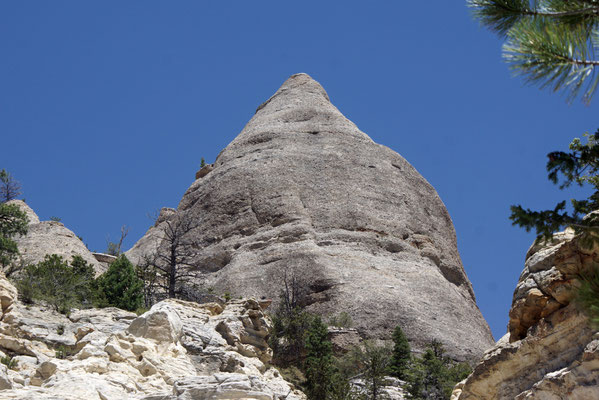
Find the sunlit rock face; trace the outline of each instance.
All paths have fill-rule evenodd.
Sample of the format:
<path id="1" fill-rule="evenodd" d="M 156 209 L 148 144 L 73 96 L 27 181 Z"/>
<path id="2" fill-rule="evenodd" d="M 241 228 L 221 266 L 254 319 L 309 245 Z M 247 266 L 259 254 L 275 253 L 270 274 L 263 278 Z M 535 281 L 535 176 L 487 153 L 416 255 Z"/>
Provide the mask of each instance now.
<path id="1" fill-rule="evenodd" d="M 588 273 L 597 266 L 599 247 L 590 249 L 581 247 L 571 231 L 555 235 L 552 243 L 544 245 L 533 245 L 527 255 L 525 266 L 516 288 L 510 313 L 509 332 L 488 351 L 467 380 L 456 387 L 452 400 L 506 399 L 567 399 L 582 400 L 599 398 L 599 335 L 590 325 L 588 319 L 573 302 L 579 282 L 579 275 Z"/>
<path id="2" fill-rule="evenodd" d="M 195 265 L 206 274 L 206 286 L 236 295 L 278 298 L 284 272 L 301 277 L 308 289 L 309 310 L 325 315 L 346 311 L 351 315 L 361 336 L 388 339 L 396 325 L 401 325 L 417 350 L 434 339 L 441 340 L 453 358 L 475 360 L 494 343 L 492 335 L 476 304 L 472 288 L 464 271 L 457 249 L 455 232 L 449 214 L 433 187 L 402 157 L 391 149 L 375 143 L 337 110 L 322 87 L 307 74 L 297 74 L 289 78 L 273 96 L 261 105 L 241 133 L 221 152 L 208 172 L 201 174 L 185 193 L 174 216 L 195 219 L 199 227 L 191 234 L 196 243 Z M 159 223 L 126 254 L 135 261 L 160 245 Z"/>
<path id="3" fill-rule="evenodd" d="M 305 400 L 305 396 L 282 378 L 275 368 L 268 366 L 272 353 L 266 342 L 271 326 L 258 301 L 248 299 L 231 301 L 224 305 L 213 303 L 199 304 L 171 299 L 158 303 L 142 316 L 115 308 L 73 310 L 69 316 L 59 314 L 41 305 L 24 305 L 17 300 L 17 290 L 0 274 L 0 298 L 2 306 L 0 324 L 0 357 L 11 357 L 10 368 L 0 363 L 0 398 L 19 400 L 112 400 L 133 399 L 159 400 L 218 399 Z"/>

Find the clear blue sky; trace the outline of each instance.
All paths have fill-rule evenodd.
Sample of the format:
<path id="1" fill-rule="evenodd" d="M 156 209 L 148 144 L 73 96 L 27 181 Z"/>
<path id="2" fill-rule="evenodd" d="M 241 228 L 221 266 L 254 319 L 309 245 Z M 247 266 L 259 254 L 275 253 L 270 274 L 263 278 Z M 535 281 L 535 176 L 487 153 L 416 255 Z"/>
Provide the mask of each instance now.
<path id="1" fill-rule="evenodd" d="M 476 292 L 478 303 L 497 339 L 505 332 L 512 294 L 533 236 L 509 224 L 509 204 L 520 203 L 532 208 L 548 208 L 567 195 L 546 181 L 545 156 L 551 150 L 565 149 L 573 137 L 598 128 L 596 105 L 586 106 L 577 101 L 569 107 L 561 96 L 523 85 L 522 79 L 513 78 L 500 56 L 501 41 L 471 19 L 464 1 L 427 2 L 215 1 L 111 1 L 93 2 L 57 1 L 7 1 L 0 3 L 0 167 L 9 170 L 22 183 L 26 200 L 44 220 L 58 215 L 66 226 L 82 236 L 91 249 L 105 250 L 107 236 L 117 240 L 121 224 L 132 227 L 124 247 L 130 247 L 151 224 L 146 215 L 163 206 L 175 207 L 192 181 L 202 156 L 209 162 L 239 133 L 258 105 L 270 96 L 291 73 L 307 72 L 324 86 L 336 106 L 374 140 L 399 152 L 435 187 L 448 208 L 456 228 L 462 260 Z"/>

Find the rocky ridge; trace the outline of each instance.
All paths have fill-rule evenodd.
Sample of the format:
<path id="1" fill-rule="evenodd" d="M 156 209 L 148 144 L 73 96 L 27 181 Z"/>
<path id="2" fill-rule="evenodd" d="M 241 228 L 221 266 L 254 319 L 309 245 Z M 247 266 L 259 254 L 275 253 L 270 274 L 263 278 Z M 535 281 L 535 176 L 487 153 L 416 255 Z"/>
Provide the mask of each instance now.
<path id="1" fill-rule="evenodd" d="M 597 267 L 599 258 L 599 247 L 588 249 L 581 247 L 571 230 L 555 235 L 552 243 L 548 245 L 533 245 L 527 253 L 525 265 L 514 294 L 507 334 L 488 351 L 469 377 L 455 388 L 452 400 L 497 399 L 556 399 L 585 400 L 599 398 L 599 333 L 592 329 L 586 316 L 577 309 L 572 301 L 579 276 Z"/>
<path id="2" fill-rule="evenodd" d="M 285 381 L 274 368 L 268 366 L 272 352 L 266 342 L 270 324 L 258 302 L 250 299 L 230 302 L 223 306 L 215 303 L 199 304 L 175 300 L 166 300 L 157 304 L 141 316 L 115 308 L 76 310 L 67 317 L 44 307 L 24 305 L 17 301 L 17 290 L 0 274 L 0 357 L 11 356 L 11 369 L 0 363 L 0 399 L 120 400 L 125 399 L 170 400 L 215 399 L 298 400 L 306 397 Z"/>
<path id="3" fill-rule="evenodd" d="M 41 221 L 35 212 L 22 200 L 11 200 L 6 204 L 16 204 L 21 210 L 25 212 L 29 220 L 28 231 L 26 235 L 22 236 L 18 236 L 14 238 L 21 254 L 21 260 L 25 265 L 30 264 L 36 264 L 43 260 L 46 255 L 56 254 L 63 257 L 66 261 L 70 261 L 74 255 L 79 255 L 88 263 L 93 266 L 98 275 L 106 271 L 107 265 L 98 261 L 82 241 L 70 230 L 64 226 L 61 222 L 55 221 Z"/>
<path id="4" fill-rule="evenodd" d="M 283 273 L 301 275 L 308 290 L 309 310 L 325 315 L 345 311 L 354 316 L 361 337 L 388 339 L 398 323 L 411 340 L 413 348 L 421 349 L 433 339 L 441 340 L 453 358 L 475 360 L 494 343 L 491 333 L 476 304 L 472 288 L 464 271 L 457 249 L 455 233 L 449 214 L 434 189 L 403 157 L 386 147 L 375 143 L 337 110 L 322 87 L 306 74 L 296 74 L 289 78 L 273 96 L 260 106 L 245 128 L 219 155 L 214 163 L 199 171 L 176 210 L 166 210 L 160 218 L 189 218 L 197 222 L 197 229 L 191 234 L 196 245 L 195 263 L 206 276 L 206 286 L 238 295 L 278 298 Z M 159 220 L 126 254 L 134 263 L 161 246 L 163 223 Z"/>

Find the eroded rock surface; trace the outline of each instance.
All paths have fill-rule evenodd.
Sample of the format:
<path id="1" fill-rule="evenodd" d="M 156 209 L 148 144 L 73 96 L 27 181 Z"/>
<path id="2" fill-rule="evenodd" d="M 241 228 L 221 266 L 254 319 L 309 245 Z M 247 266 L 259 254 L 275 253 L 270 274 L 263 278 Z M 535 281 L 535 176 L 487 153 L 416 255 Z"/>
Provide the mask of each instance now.
<path id="1" fill-rule="evenodd" d="M 172 400 L 221 399 L 301 400 L 306 397 L 285 381 L 276 370 L 268 366 L 272 353 L 265 340 L 270 329 L 270 321 L 266 319 L 258 302 L 250 299 L 230 302 L 223 306 L 214 303 L 205 305 L 175 300 L 162 301 L 142 316 L 114 308 L 79 310 L 67 317 L 38 306 L 25 306 L 16 300 L 16 291 L 0 273 L 0 292 L 4 314 L 0 322 L 0 357 L 11 356 L 13 363 L 10 369 L 0 363 L 0 399 L 54 399 L 75 400 L 168 399 Z"/>
<path id="2" fill-rule="evenodd" d="M 14 238 L 20 252 L 22 261 L 26 264 L 36 264 L 43 260 L 46 255 L 56 254 L 63 257 L 66 261 L 70 262 L 73 256 L 77 255 L 81 256 L 84 260 L 94 267 L 97 274 L 103 273 L 108 267 L 98 262 L 79 237 L 60 222 L 54 221 L 40 221 L 35 212 L 24 202 L 20 200 L 12 200 L 7 204 L 17 204 L 27 214 L 29 221 L 28 233 L 23 236 L 18 236 Z"/>
<path id="3" fill-rule="evenodd" d="M 304 278 L 309 290 L 310 310 L 325 315 L 345 311 L 353 316 L 361 336 L 388 339 L 398 323 L 418 350 L 435 338 L 442 341 L 452 357 L 459 359 L 476 359 L 494 342 L 487 324 L 476 305 L 472 288 L 465 273 L 457 250 L 455 233 L 449 214 L 434 189 L 403 157 L 386 147 L 375 143 L 332 105 L 325 90 L 305 73 L 290 77 L 273 96 L 259 107 L 255 115 L 238 136 L 219 154 L 209 173 L 201 176 L 188 188 L 179 205 L 175 215 L 196 220 L 199 226 L 192 234 L 197 245 L 195 263 L 207 276 L 206 284 L 221 293 L 278 299 L 284 270 Z M 159 246 L 161 237 L 159 221 L 126 255 L 135 262 Z"/>
<path id="4" fill-rule="evenodd" d="M 578 282 L 578 275 L 598 266 L 599 248 L 589 249 L 581 248 L 572 232 L 556 234 L 550 245 L 533 245 L 528 252 L 524 270 L 518 282 L 510 312 L 509 331 L 493 348 L 488 351 L 467 380 L 456 387 L 452 399 L 466 400 L 481 399 L 567 399 L 582 400 L 599 398 L 599 334 L 589 326 L 588 318 L 580 312 L 572 301 Z"/>

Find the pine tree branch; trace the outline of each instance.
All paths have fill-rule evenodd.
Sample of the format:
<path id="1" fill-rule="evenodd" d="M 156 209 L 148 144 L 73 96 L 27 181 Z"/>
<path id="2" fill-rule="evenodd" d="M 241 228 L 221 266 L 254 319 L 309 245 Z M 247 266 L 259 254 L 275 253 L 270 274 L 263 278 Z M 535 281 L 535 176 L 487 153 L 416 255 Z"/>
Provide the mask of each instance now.
<path id="1" fill-rule="evenodd" d="M 554 23 L 561 22 L 581 22 L 590 18 L 599 18 L 599 3 L 591 0 L 574 2 L 559 2 L 543 1 L 535 2 L 535 7 L 531 7 L 528 0 L 469 0 L 467 5 L 473 9 L 474 17 L 479 20 L 490 29 L 498 33 L 503 36 L 515 25 L 523 19 L 535 19 L 544 18 L 553 20 Z M 550 3 L 539 7 L 539 3 Z"/>
<path id="2" fill-rule="evenodd" d="M 563 90 L 569 92 L 568 100 L 575 98 L 580 91 L 584 89 L 583 99 L 589 102 L 597 86 L 599 79 L 596 69 L 599 65 L 599 61 L 592 58 L 593 48 L 589 48 L 588 35 L 588 29 L 584 27 L 576 27 L 564 24 L 556 24 L 546 19 L 538 19 L 533 21 L 523 21 L 512 27 L 508 33 L 508 39 L 504 46 L 504 59 L 511 64 L 511 68 L 518 74 L 526 75 L 526 82 L 539 84 L 543 87 L 551 86 L 554 91 Z"/>

